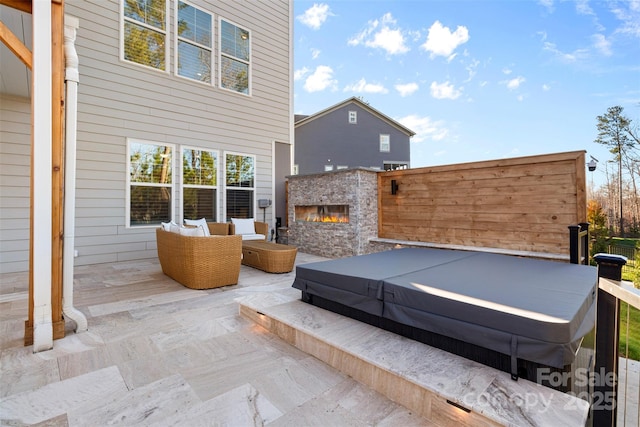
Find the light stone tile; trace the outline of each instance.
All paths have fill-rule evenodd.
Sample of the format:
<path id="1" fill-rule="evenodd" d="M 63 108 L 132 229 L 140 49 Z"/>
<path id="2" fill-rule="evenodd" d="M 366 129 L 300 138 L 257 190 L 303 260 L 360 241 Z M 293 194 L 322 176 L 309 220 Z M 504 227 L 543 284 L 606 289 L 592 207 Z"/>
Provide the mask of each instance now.
<path id="1" fill-rule="evenodd" d="M 213 425 L 218 426 L 265 426 L 278 418 L 283 414 L 268 399 L 249 384 L 243 384 L 229 391 L 195 406 L 186 412 L 152 424 L 159 426 L 182 426 L 186 425 L 208 427 Z"/>
<path id="2" fill-rule="evenodd" d="M 0 375 L 0 398 L 4 398 L 19 393 L 32 391 L 48 384 L 56 382 L 60 380 L 60 375 L 57 364 L 55 360 L 44 360 L 35 355 L 19 352 L 18 355 L 10 360 L 6 357 L 2 357 L 2 371 Z M 11 352 L 15 356 L 17 352 Z"/>
<path id="3" fill-rule="evenodd" d="M 2 410 L 2 419 L 6 421 L 29 424 L 39 423 L 81 407 L 85 407 L 94 402 L 103 402 L 115 394 L 122 395 L 127 392 L 127 388 L 116 367 L 112 366 L 80 376 L 46 385 L 34 391 L 15 394 L 6 398 L 0 399 L 0 406 Z"/>
<path id="4" fill-rule="evenodd" d="M 87 426 L 118 425 L 160 425 L 169 417 L 186 413 L 195 405 L 200 404 L 200 400 L 189 386 L 184 378 L 179 375 L 172 375 L 142 387 L 126 392 L 122 392 L 102 401 L 94 401 L 89 405 L 78 407 L 68 411 L 69 425 L 82 427 Z"/>
<path id="5" fill-rule="evenodd" d="M 144 336 L 142 337 L 135 337 L 111 342 L 106 344 L 105 349 L 108 353 L 112 361 L 116 364 L 120 364 L 131 360 L 140 359 L 151 359 L 159 352 L 149 337 Z"/>
<path id="6" fill-rule="evenodd" d="M 170 303 L 186 299 L 197 298 L 201 291 L 187 290 L 182 290 L 178 291 L 162 293 L 162 294 L 148 296 L 148 297 L 102 304 L 88 306 L 91 316 L 101 316 L 126 311 L 133 310 L 137 308 L 153 306 Z"/>
<path id="7" fill-rule="evenodd" d="M 81 375 L 114 365 L 114 363 L 104 345 L 100 347 L 76 353 L 71 353 L 60 356 L 57 360 L 60 372 L 60 376 L 63 380 Z"/>
<path id="8" fill-rule="evenodd" d="M 300 426 L 309 427 L 325 427 L 329 426 L 350 427 L 362 427 L 374 425 L 372 423 L 363 421 L 354 417 L 351 412 L 340 406 L 338 402 L 320 396 L 310 400 L 285 414 L 268 425 L 271 427 L 296 427 Z"/>
<path id="9" fill-rule="evenodd" d="M 180 371 L 202 400 L 206 400 L 227 392 L 243 384 L 248 383 L 257 378 L 269 374 L 280 367 L 282 362 L 279 358 L 269 357 L 269 354 L 260 350 L 250 352 L 215 361 L 208 365 L 184 369 Z"/>

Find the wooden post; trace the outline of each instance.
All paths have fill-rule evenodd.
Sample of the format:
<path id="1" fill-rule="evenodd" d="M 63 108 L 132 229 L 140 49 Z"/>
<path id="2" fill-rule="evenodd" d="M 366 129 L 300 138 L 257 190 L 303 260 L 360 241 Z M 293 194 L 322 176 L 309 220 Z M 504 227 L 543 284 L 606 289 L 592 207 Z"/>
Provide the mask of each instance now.
<path id="1" fill-rule="evenodd" d="M 51 149 L 52 178 L 51 239 L 51 306 L 53 339 L 64 338 L 65 326 L 62 311 L 62 253 L 63 231 L 63 204 L 64 174 L 63 163 L 64 155 L 63 132 L 64 104 L 64 7 L 63 0 L 51 0 L 51 81 L 52 107 L 51 114 L 52 118 Z M 34 174 L 33 166 L 34 152 L 33 142 L 31 154 L 32 161 L 31 182 L 29 283 L 29 308 L 28 319 L 25 323 L 24 345 L 33 345 L 34 311 L 34 265 L 33 261 L 34 241 Z"/>

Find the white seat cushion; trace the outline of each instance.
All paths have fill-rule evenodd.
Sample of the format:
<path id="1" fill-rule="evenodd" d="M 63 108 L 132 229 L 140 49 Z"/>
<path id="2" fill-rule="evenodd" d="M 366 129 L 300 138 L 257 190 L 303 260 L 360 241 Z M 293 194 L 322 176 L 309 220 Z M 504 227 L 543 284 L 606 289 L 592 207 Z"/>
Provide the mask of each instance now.
<path id="1" fill-rule="evenodd" d="M 190 227 L 185 227 L 183 226 L 179 228 L 179 234 L 185 236 L 206 237 L 203 230 L 202 226 Z"/>
<path id="2" fill-rule="evenodd" d="M 248 235 L 255 234 L 255 220 L 252 218 L 230 218 L 235 227 L 235 234 Z"/>
<path id="3" fill-rule="evenodd" d="M 196 220 L 184 219 L 184 224 L 186 225 L 197 226 L 201 226 L 203 230 L 205 236 L 210 236 L 210 234 L 208 226 L 205 218 L 201 218 Z"/>
<path id="4" fill-rule="evenodd" d="M 262 234 L 257 234 L 253 233 L 255 234 L 242 234 L 242 240 L 265 240 L 266 236 Z"/>

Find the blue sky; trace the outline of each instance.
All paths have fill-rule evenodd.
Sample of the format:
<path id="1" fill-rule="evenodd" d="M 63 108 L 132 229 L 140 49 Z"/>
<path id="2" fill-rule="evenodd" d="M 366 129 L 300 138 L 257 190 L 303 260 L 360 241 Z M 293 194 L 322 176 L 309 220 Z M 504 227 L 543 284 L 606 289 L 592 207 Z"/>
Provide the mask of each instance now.
<path id="1" fill-rule="evenodd" d="M 596 118 L 612 106 L 620 105 L 635 125 L 640 125 L 640 1 L 477 0 L 367 1 L 362 0 L 312 1 L 294 0 L 294 110 L 296 114 L 313 114 L 353 96 L 360 97 L 371 106 L 416 132 L 411 144 L 411 167 L 428 166 L 579 150 L 585 150 L 599 160 L 598 170 L 586 177 L 597 184 L 604 179 L 604 163 L 612 158 L 606 148 L 593 142 L 597 135 Z"/>

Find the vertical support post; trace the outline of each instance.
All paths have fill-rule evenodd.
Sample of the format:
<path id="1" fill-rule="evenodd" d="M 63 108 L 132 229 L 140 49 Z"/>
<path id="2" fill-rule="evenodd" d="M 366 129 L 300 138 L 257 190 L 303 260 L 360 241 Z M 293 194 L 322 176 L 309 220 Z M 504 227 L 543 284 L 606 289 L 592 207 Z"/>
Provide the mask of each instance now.
<path id="1" fill-rule="evenodd" d="M 589 223 L 580 223 L 581 231 L 582 238 L 580 239 L 581 253 L 584 257 L 583 265 L 589 265 Z"/>
<path id="2" fill-rule="evenodd" d="M 581 226 L 579 225 L 568 225 L 570 235 L 569 240 L 570 263 L 575 264 L 580 264 L 579 237 Z"/>
<path id="3" fill-rule="evenodd" d="M 596 343 L 594 389 L 593 426 L 608 426 L 615 427 L 617 420 L 617 386 L 618 364 L 619 326 L 619 316 L 620 304 L 617 298 L 605 291 L 598 288 L 597 297 L 597 311 L 595 339 Z M 620 281 L 622 277 L 622 268 L 626 263 L 626 258 L 618 255 L 602 254 L 597 254 L 593 257 L 598 266 L 598 279 L 604 278 L 616 281 Z"/>

